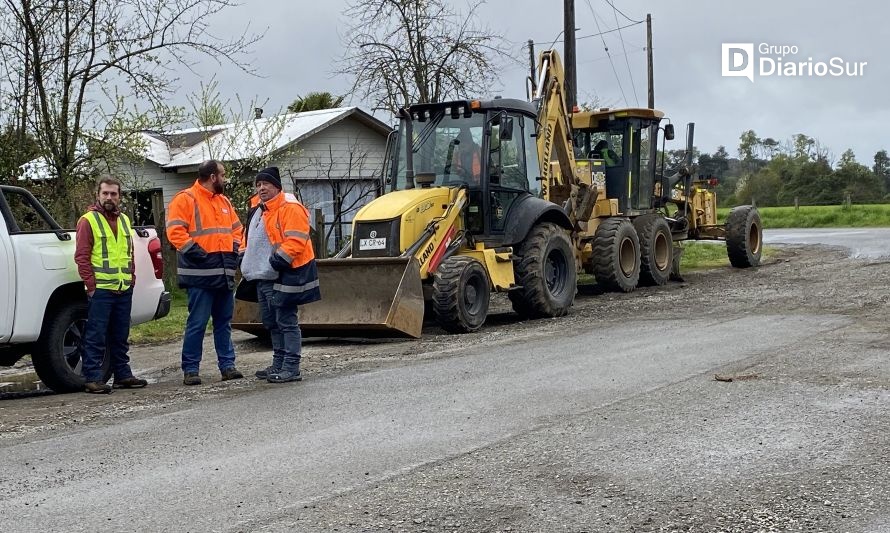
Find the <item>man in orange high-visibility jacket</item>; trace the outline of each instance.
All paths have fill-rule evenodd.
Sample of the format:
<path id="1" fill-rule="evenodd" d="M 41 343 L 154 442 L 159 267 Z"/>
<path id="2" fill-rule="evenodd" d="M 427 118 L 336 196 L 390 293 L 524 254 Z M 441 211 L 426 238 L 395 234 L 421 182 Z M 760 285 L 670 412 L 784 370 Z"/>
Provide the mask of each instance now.
<path id="1" fill-rule="evenodd" d="M 225 182 L 225 168 L 217 160 L 207 160 L 199 166 L 197 180 L 193 186 L 177 193 L 168 206 L 166 229 L 168 240 L 177 250 L 178 285 L 187 290 L 189 312 L 183 339 L 182 364 L 185 385 L 201 385 L 199 369 L 203 351 L 203 340 L 209 318 L 213 317 L 213 334 L 219 369 L 223 380 L 244 378 L 235 366 L 235 353 L 231 338 L 231 322 L 234 306 L 234 279 L 243 230 L 242 225 L 230 201 L 223 193 Z"/>
<path id="2" fill-rule="evenodd" d="M 314 251 L 310 239 L 309 215 L 307 210 L 292 194 L 283 193 L 278 167 L 268 167 L 256 175 L 256 195 L 253 199 L 244 241 L 241 246 L 242 256 L 241 269 L 244 279 L 257 282 L 257 295 L 263 323 L 270 333 L 273 349 L 272 365 L 256 373 L 257 377 L 272 383 L 300 381 L 301 337 L 297 314 L 298 306 L 321 299 Z"/>
<path id="3" fill-rule="evenodd" d="M 468 184 L 478 186 L 481 179 L 481 149 L 479 145 L 475 143 L 469 130 L 463 129 L 454 141 L 455 147 L 449 167 L 452 172 L 465 180 Z"/>

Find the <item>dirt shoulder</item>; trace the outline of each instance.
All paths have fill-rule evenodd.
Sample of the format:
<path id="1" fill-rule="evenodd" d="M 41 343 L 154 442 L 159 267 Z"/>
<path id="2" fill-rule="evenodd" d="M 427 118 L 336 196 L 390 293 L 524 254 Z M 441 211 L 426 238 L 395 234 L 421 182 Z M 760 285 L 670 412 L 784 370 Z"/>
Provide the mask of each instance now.
<path id="1" fill-rule="evenodd" d="M 521 322 L 504 298 L 497 299 L 486 327 L 474 334 L 448 336 L 432 324 L 425 327 L 422 339 L 406 341 L 330 340 L 306 340 L 303 367 L 307 379 L 324 379 L 345 373 L 361 372 L 433 358 L 448 357 L 455 353 L 524 338 L 550 337 L 581 329 L 609 327 L 609 323 L 712 314 L 717 321 L 751 313 L 793 312 L 799 314 L 841 314 L 854 318 L 864 331 L 882 332 L 890 290 L 885 281 L 890 273 L 890 262 L 849 260 L 843 251 L 786 246 L 767 263 L 751 271 L 725 268 L 687 274 L 686 281 L 657 288 L 644 288 L 629 294 L 600 294 L 592 287 L 582 287 L 569 317 Z M 179 369 L 180 343 L 133 347 L 131 354 L 134 371 L 152 382 L 148 388 L 135 391 L 117 391 L 109 396 L 40 394 L 8 396 L 0 402 L 0 440 L 15 440 L 90 424 L 109 424 L 121 419 L 194 407 L 204 401 L 243 394 L 260 393 L 273 385 L 252 378 L 222 383 L 216 370 L 211 338 L 205 340 L 204 386 L 184 388 Z M 234 334 L 239 368 L 248 376 L 268 364 L 270 347 L 248 334 Z M 28 373 L 25 366 L 17 372 Z"/>

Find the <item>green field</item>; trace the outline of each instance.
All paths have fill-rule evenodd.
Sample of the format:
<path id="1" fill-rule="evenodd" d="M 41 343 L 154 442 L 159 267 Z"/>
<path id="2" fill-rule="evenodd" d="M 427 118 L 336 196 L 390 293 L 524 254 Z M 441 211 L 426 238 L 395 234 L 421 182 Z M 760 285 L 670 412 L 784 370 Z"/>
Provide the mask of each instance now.
<path id="1" fill-rule="evenodd" d="M 791 207 L 768 207 L 758 208 L 765 228 L 814 228 L 837 227 L 890 227 L 890 204 L 864 204 L 866 205 L 838 206 L 802 206 L 798 209 Z M 723 223 L 731 208 L 720 208 L 718 212 L 718 217 Z"/>

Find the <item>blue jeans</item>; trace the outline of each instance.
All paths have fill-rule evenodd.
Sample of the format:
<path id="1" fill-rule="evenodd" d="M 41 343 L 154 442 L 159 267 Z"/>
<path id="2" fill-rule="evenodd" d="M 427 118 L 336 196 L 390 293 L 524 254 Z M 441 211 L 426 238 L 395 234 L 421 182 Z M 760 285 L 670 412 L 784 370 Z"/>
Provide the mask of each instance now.
<path id="1" fill-rule="evenodd" d="M 81 346 L 82 352 L 82 373 L 86 382 L 104 382 L 102 364 L 107 350 L 110 356 L 115 381 L 133 376 L 129 365 L 128 342 L 132 301 L 132 289 L 117 294 L 109 290 L 97 289 L 88 304 L 88 317 Z"/>
<path id="2" fill-rule="evenodd" d="M 182 369 L 184 373 L 198 373 L 203 352 L 203 342 L 208 321 L 212 316 L 213 322 L 213 336 L 219 370 L 223 371 L 235 367 L 235 352 L 231 337 L 231 321 L 233 316 L 234 302 L 234 293 L 229 289 L 209 289 L 190 287 L 186 289 L 188 294 L 188 316 L 184 334 L 182 352 Z"/>
<path id="3" fill-rule="evenodd" d="M 258 303 L 260 307 L 263 324 L 270 333 L 273 347 L 273 356 L 272 367 L 278 370 L 298 372 L 301 358 L 301 331 L 298 323 L 297 306 L 289 307 L 278 307 L 271 305 L 274 281 L 261 280 L 257 281 Z"/>

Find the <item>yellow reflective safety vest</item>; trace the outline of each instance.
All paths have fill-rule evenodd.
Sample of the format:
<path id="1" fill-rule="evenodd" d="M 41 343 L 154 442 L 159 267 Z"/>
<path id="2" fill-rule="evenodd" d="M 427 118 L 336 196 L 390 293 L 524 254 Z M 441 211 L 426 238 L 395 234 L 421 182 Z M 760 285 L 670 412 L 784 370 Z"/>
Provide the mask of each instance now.
<path id="1" fill-rule="evenodd" d="M 92 230 L 93 242 L 91 257 L 92 268 L 96 279 L 96 288 L 100 289 L 125 291 L 132 286 L 133 274 L 131 268 L 131 262 L 133 255 L 133 233 L 132 226 L 127 216 L 121 213 L 118 219 L 118 228 L 117 235 L 113 232 L 107 219 L 96 211 L 91 211 L 83 216 L 89 223 Z"/>

